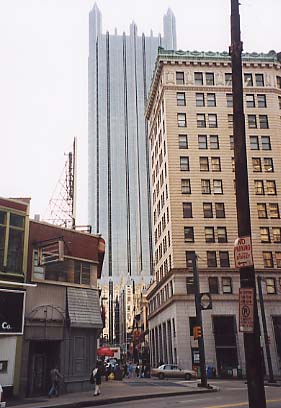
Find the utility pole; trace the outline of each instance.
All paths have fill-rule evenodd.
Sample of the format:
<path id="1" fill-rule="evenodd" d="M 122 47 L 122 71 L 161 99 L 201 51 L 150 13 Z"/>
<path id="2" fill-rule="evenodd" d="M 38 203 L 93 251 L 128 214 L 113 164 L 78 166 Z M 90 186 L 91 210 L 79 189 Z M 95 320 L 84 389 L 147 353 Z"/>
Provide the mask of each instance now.
<path id="1" fill-rule="evenodd" d="M 196 323 L 201 329 L 201 334 L 198 338 L 198 342 L 200 361 L 201 386 L 202 387 L 208 387 L 207 380 L 206 369 L 205 356 L 204 339 L 203 335 L 202 316 L 202 310 L 200 300 L 200 287 L 198 270 L 197 263 L 197 255 L 194 253 L 192 260 L 193 273 L 194 283 L 195 305 L 196 313 Z"/>
<path id="2" fill-rule="evenodd" d="M 262 278 L 263 277 L 259 276 L 257 277 L 258 289 L 259 296 L 261 315 L 262 319 L 264 336 L 265 346 L 267 358 L 269 375 L 269 382 L 271 383 L 275 383 L 275 381 L 273 375 L 272 363 L 269 344 L 269 339 L 267 329 L 267 325 L 266 320 L 264 303 L 262 289 Z"/>
<path id="3" fill-rule="evenodd" d="M 231 0 L 231 45 L 230 49 L 232 64 L 233 115 L 234 133 L 235 179 L 236 177 L 236 204 L 237 210 L 238 232 L 239 238 L 246 237 L 251 237 L 251 228 L 249 198 L 248 178 L 245 133 L 245 122 L 243 104 L 242 60 L 242 44 L 240 34 L 239 0 Z M 260 330 L 259 325 L 257 305 L 254 266 L 248 266 L 240 269 L 240 282 L 241 288 L 252 288 L 254 291 L 254 327 L 252 333 L 244 333 L 244 342 L 247 382 L 248 390 L 249 408 L 266 408 L 266 403 L 264 385 L 264 380 L 261 359 Z"/>

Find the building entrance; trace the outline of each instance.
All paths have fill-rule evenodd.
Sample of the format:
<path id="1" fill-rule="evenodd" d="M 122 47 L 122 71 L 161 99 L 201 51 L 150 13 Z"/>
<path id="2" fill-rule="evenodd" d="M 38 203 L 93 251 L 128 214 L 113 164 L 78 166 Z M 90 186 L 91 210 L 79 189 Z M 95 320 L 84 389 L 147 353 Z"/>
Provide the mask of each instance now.
<path id="1" fill-rule="evenodd" d="M 28 378 L 30 379 L 29 384 L 28 396 L 34 396 L 47 395 L 48 390 L 51 384 L 50 375 L 50 370 L 57 364 L 59 368 L 60 356 L 60 341 L 30 341 L 29 358 L 29 373 Z"/>
<path id="2" fill-rule="evenodd" d="M 237 345 L 236 338 L 236 325 L 234 316 L 213 316 L 213 323 L 215 342 L 218 373 L 221 377 L 233 377 L 233 369 L 237 369 L 238 365 Z"/>

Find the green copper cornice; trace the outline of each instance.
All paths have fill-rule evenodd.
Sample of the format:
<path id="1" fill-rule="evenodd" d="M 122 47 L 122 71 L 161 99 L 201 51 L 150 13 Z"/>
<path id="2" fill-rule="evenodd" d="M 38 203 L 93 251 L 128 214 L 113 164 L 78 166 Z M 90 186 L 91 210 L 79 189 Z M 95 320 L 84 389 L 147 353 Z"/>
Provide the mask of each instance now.
<path id="1" fill-rule="evenodd" d="M 166 50 L 160 47 L 158 49 L 158 58 L 160 59 L 164 58 L 178 60 L 184 59 L 185 60 L 220 60 L 231 61 L 231 58 L 228 52 L 224 51 L 225 52 L 201 51 L 184 51 L 180 50 L 176 51 L 170 50 Z M 275 51 L 271 51 L 268 53 L 258 53 L 254 52 L 250 53 L 243 53 L 242 56 L 243 61 L 251 61 L 276 62 L 281 62 L 281 53 L 276 53 Z"/>

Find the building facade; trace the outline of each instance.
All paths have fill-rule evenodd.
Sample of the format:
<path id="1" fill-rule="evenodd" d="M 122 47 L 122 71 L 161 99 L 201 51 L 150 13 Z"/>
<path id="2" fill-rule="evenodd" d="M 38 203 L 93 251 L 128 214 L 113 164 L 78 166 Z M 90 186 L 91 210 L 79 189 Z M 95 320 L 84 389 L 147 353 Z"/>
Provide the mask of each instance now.
<path id="1" fill-rule="evenodd" d="M 4 399 L 18 395 L 19 391 L 21 363 L 20 365 L 20 358 L 24 320 L 24 313 L 26 294 L 27 257 L 29 226 L 29 199 L 12 199 L 0 198 L 0 383 L 4 390 Z"/>
<path id="2" fill-rule="evenodd" d="M 207 365 L 215 368 L 220 375 L 237 374 L 239 368 L 245 371 L 243 337 L 239 330 L 239 314 L 238 301 L 240 282 L 239 273 L 234 264 L 233 246 L 237 235 L 237 225 L 235 189 L 231 58 L 228 53 L 170 52 L 160 48 L 146 112 L 149 123 L 149 133 L 151 164 L 155 270 L 154 281 L 147 293 L 149 308 L 149 332 L 152 365 L 156 366 L 159 362 L 176 363 L 186 368 L 198 365 L 198 343 L 193 337 L 195 313 L 192 270 L 190 262 L 196 252 L 198 259 L 201 292 L 211 293 L 213 302 L 212 309 L 203 312 L 203 326 Z M 280 216 L 281 172 L 281 55 L 271 52 L 267 54 L 243 54 L 244 98 L 253 253 L 256 273 L 262 277 L 266 316 L 269 339 L 262 338 L 263 350 L 265 341 L 269 341 L 274 373 L 281 375 L 281 238 Z"/>
<path id="3" fill-rule="evenodd" d="M 29 228 L 28 267 L 27 279 L 29 283 L 26 293 L 25 322 L 22 349 L 20 387 L 21 395 L 28 396 L 35 396 L 46 395 L 51 383 L 50 370 L 57 365 L 64 378 L 64 387 L 61 392 L 74 392 L 90 389 L 89 374 L 96 361 L 97 339 L 102 329 L 102 322 L 97 281 L 101 274 L 105 243 L 101 236 L 80 232 L 41 222 L 31 220 Z"/>
<path id="4" fill-rule="evenodd" d="M 150 278 L 153 270 L 152 256 L 150 195 L 149 160 L 147 145 L 147 127 L 144 115 L 144 109 L 156 59 L 158 46 L 176 46 L 176 31 L 175 18 L 170 9 L 164 18 L 164 37 L 159 36 L 139 34 L 135 23 L 131 23 L 129 35 L 117 34 L 102 33 L 101 14 L 96 4 L 90 13 L 89 24 L 89 97 L 88 134 L 88 185 L 89 203 L 88 207 L 89 221 L 95 232 L 102 233 L 107 243 L 103 277 L 104 282 L 108 282 L 108 276 L 115 283 L 122 277 L 132 276 L 136 279 L 141 276 Z"/>

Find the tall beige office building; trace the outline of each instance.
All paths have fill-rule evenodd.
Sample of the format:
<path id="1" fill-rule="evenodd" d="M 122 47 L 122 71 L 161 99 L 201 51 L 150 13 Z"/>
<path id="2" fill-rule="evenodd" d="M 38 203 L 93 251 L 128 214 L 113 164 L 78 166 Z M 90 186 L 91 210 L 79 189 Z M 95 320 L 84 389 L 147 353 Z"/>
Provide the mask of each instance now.
<path id="1" fill-rule="evenodd" d="M 207 366 L 212 367 L 221 375 L 238 375 L 245 370 L 243 336 L 239 331 L 239 313 L 238 300 L 240 283 L 239 273 L 234 264 L 233 244 L 237 236 L 237 225 L 235 189 L 231 60 L 228 53 L 173 52 L 160 49 L 158 55 L 146 113 L 149 124 L 149 135 L 151 166 L 155 268 L 154 282 L 148 290 L 150 343 L 152 365 L 156 367 L 159 362 L 172 363 L 188 368 L 198 363 L 198 343 L 193 337 L 195 314 L 192 271 L 189 260 L 195 252 L 198 257 L 201 292 L 211 293 L 213 302 L 212 309 L 203 311 L 203 326 Z M 267 54 L 243 54 L 244 100 L 253 249 L 256 274 L 263 277 L 262 284 L 273 369 L 274 373 L 280 375 L 281 347 L 281 224 L 280 220 L 281 190 L 281 57 L 273 51 Z M 264 350 L 265 340 L 262 332 L 261 339 Z M 264 352 L 265 367 L 267 372 L 267 360 Z"/>

